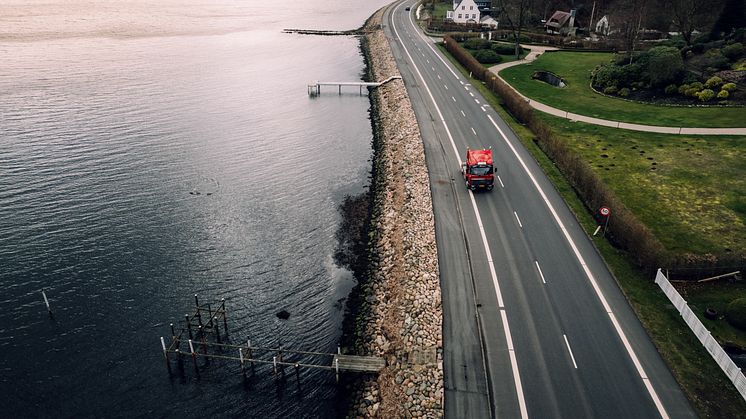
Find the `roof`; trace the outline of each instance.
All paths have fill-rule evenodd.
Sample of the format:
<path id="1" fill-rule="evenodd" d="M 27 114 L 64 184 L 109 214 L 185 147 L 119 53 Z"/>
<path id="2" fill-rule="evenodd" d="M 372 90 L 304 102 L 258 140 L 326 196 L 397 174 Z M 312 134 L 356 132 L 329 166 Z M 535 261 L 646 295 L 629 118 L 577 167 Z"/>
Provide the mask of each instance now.
<path id="1" fill-rule="evenodd" d="M 555 28 L 559 28 L 565 25 L 571 16 L 569 12 L 557 11 L 550 17 L 551 18 L 547 21 L 546 26 L 554 27 Z"/>
<path id="2" fill-rule="evenodd" d="M 492 155 L 492 149 L 477 150 L 473 150 L 469 149 L 467 153 L 467 164 L 472 165 L 477 164 L 481 162 L 491 165 L 493 164 Z"/>

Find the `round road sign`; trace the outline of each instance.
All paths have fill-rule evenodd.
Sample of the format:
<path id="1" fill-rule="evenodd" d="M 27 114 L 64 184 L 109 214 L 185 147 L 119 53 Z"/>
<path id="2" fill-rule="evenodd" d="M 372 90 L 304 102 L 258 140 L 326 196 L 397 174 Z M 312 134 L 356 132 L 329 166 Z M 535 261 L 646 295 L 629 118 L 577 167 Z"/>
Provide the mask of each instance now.
<path id="1" fill-rule="evenodd" d="M 610 210 L 608 207 L 601 207 L 599 211 L 601 215 L 605 216 L 609 216 L 611 211 Z"/>

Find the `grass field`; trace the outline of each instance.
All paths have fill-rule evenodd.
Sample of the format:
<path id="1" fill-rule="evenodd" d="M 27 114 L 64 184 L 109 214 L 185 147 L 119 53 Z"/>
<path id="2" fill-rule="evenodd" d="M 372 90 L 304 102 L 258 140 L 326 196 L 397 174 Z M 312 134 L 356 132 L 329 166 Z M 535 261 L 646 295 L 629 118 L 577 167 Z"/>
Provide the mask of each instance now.
<path id="1" fill-rule="evenodd" d="M 543 54 L 534 62 L 505 69 L 500 72 L 501 77 L 526 96 L 553 107 L 582 115 L 617 121 L 650 125 L 681 127 L 746 127 L 746 108 L 656 106 L 609 97 L 596 93 L 590 87 L 590 71 L 598 65 L 608 63 L 614 55 L 610 53 L 571 52 L 551 52 Z M 543 82 L 530 78 L 536 70 L 551 71 L 564 79 L 568 85 L 564 88 L 557 88 Z"/>
<path id="2" fill-rule="evenodd" d="M 595 170 L 616 194 L 661 241 L 670 250 L 695 253 L 725 253 L 729 251 L 746 253 L 746 178 L 746 137 L 694 136 L 668 135 L 622 130 L 570 121 L 542 114 L 542 118 L 553 127 L 556 133 L 567 140 L 567 144 L 582 156 Z"/>
<path id="3" fill-rule="evenodd" d="M 658 350 L 700 417 L 744 417 L 746 404 L 707 352 L 696 339 L 666 297 L 650 279 L 641 275 L 624 255 L 600 237 L 592 237 L 593 241 Z M 468 73 L 441 47 L 444 53 L 464 75 L 482 94 L 490 104 L 511 127 L 543 169 L 567 203 L 588 235 L 595 229 L 596 224 L 572 188 L 556 167 L 533 141 L 534 136 L 526 127 L 516 122 L 502 107 L 500 101 L 480 82 L 468 77 Z"/>

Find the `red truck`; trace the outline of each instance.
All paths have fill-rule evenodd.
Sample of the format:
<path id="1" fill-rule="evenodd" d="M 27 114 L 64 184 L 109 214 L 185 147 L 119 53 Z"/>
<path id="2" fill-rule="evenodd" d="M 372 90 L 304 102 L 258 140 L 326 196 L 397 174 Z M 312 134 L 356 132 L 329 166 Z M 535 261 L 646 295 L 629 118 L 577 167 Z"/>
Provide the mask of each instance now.
<path id="1" fill-rule="evenodd" d="M 492 190 L 494 186 L 494 169 L 491 149 L 486 149 L 474 150 L 467 148 L 466 161 L 461 163 L 461 169 L 465 182 L 467 188 L 473 191 L 480 189 Z"/>

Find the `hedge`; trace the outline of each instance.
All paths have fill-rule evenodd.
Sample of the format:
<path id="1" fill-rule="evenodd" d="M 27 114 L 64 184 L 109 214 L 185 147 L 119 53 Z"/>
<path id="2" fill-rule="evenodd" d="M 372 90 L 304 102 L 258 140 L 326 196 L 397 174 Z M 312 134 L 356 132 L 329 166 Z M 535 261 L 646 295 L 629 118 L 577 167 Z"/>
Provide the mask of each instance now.
<path id="1" fill-rule="evenodd" d="M 652 277 L 656 269 L 660 267 L 668 269 L 669 275 L 678 279 L 696 279 L 746 268 L 746 255 L 711 255 L 671 254 L 653 234 L 616 196 L 612 191 L 580 156 L 568 147 L 553 131 L 551 127 L 536 117 L 530 105 L 504 81 L 492 73 L 475 59 L 448 34 L 443 37 L 446 50 L 453 56 L 477 79 L 484 82 L 489 89 L 500 97 L 507 110 L 520 122 L 528 126 L 535 136 L 535 140 L 544 153 L 548 155 L 575 190 L 589 211 L 593 212 L 602 206 L 614 208 L 614 216 L 608 226 L 606 235 L 614 246 L 626 252 L 632 261 L 641 269 Z"/>

